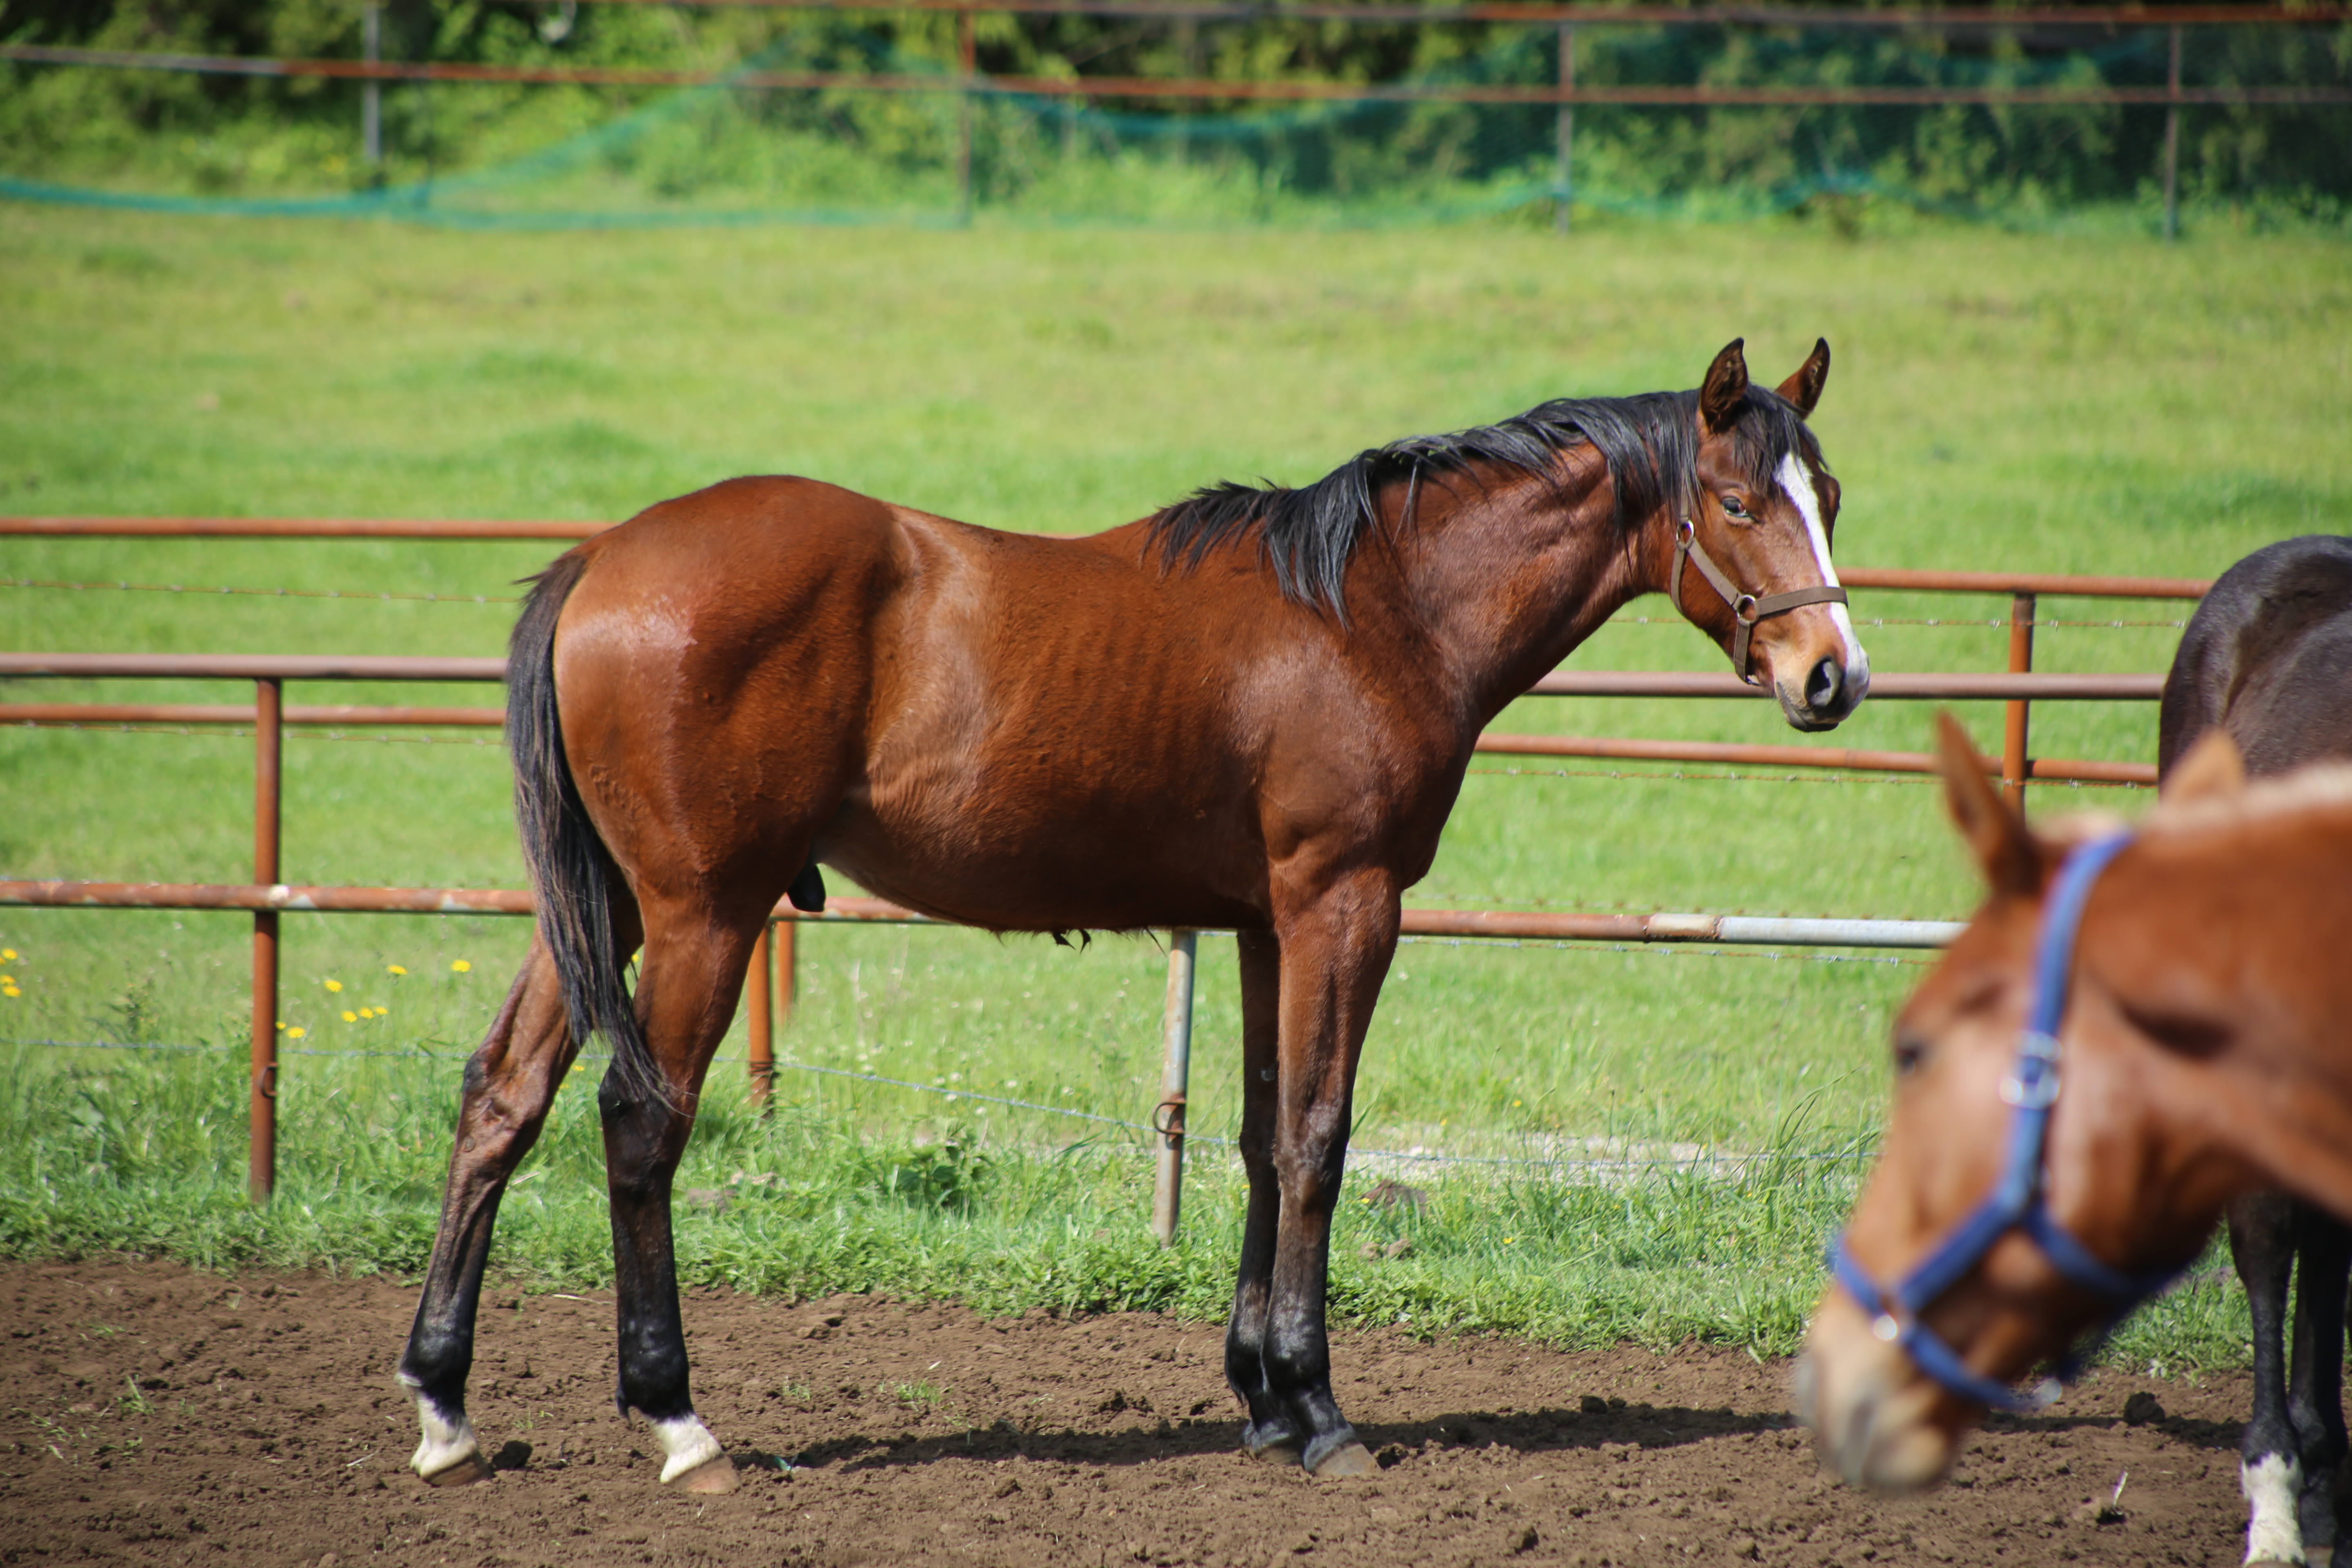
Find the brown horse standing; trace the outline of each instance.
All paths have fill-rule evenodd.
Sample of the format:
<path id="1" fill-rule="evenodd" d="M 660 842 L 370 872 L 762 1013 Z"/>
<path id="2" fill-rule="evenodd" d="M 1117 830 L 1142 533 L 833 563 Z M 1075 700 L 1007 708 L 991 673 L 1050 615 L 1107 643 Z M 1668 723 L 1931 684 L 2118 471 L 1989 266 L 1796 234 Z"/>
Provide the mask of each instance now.
<path id="1" fill-rule="evenodd" d="M 536 942 L 468 1070 L 439 1235 L 401 1372 L 425 1427 L 414 1468 L 436 1482 L 488 1473 L 463 1409 L 477 1300 L 496 1208 L 583 1037 L 604 1032 L 614 1057 L 600 1090 L 616 1262 L 620 1406 L 646 1415 L 667 1454 L 662 1481 L 723 1490 L 734 1468 L 692 1411 L 675 1280 L 668 1196 L 709 1061 L 734 1012 L 752 943 L 781 895 L 821 906 L 820 863 L 928 915 L 997 931 L 1229 927 L 1240 934 L 1245 1096 L 1241 1141 L 1250 1192 L 1226 1360 L 1252 1450 L 1339 1476 L 1372 1468 L 1332 1396 L 1324 1321 L 1329 1221 L 1339 1197 L 1357 1056 L 1396 942 L 1402 893 L 1428 870 L 1480 728 L 1631 598 L 1663 589 L 1807 731 L 1834 726 L 1865 694 L 1868 672 L 1829 563 L 1838 491 L 1806 426 L 1829 368 L 1825 342 L 1774 393 L 1752 387 L 1736 341 L 1693 393 L 1553 402 L 1496 426 L 1370 450 L 1306 489 L 1214 488 L 1145 521 L 1083 540 L 979 530 L 801 479 L 737 479 L 654 508 L 561 557 L 540 580 L 513 635 L 509 706 L 520 819 L 540 905 Z M 633 1000 L 623 965 L 643 943 Z"/>
<path id="2" fill-rule="evenodd" d="M 1932 1484 L 1948 1471 L 1962 1437 L 2009 1381 L 2056 1355 L 2197 1256 L 2232 1197 L 2262 1187 L 2288 1191 L 2352 1220 L 2352 972 L 2342 949 L 2352 922 L 2352 768 L 2318 769 L 2248 787 L 2228 732 L 2213 732 L 2168 776 L 2165 804 L 2090 887 L 2071 953 L 2055 952 L 2066 1003 L 2051 1047 L 2022 1032 L 2053 885 L 2074 844 L 2036 836 L 1990 786 L 1963 737 L 1945 721 L 1947 797 L 1990 885 L 1987 902 L 1896 1018 L 1895 1092 L 1883 1153 L 1852 1216 L 1836 1283 L 1818 1307 L 1798 1376 L 1798 1404 L 1825 1459 L 1852 1482 L 1900 1490 Z M 2046 1226 L 1977 1227 L 1963 1220 L 2017 1177 L 2014 1152 L 2023 1111 L 2047 1112 L 2026 1186 Z M 1859 1292 L 1847 1282 L 1849 1262 L 1873 1281 Z"/>

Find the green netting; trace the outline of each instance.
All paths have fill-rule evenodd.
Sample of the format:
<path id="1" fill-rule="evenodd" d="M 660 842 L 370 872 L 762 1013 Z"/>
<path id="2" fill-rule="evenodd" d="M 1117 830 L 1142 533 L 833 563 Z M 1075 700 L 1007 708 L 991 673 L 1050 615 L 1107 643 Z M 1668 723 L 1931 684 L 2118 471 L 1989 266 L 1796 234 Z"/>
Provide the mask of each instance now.
<path id="1" fill-rule="evenodd" d="M 1564 198 L 1574 212 L 1709 220 L 1808 210 L 1843 223 L 1872 205 L 2009 225 L 2148 227 L 2160 221 L 2168 110 L 2157 104 L 1579 107 L 1565 169 L 1555 106 L 1422 102 L 1120 106 L 1066 98 L 958 92 L 945 66 L 889 35 L 834 23 L 792 28 L 749 56 L 727 82 L 655 94 L 443 83 L 387 89 L 392 111 L 431 153 L 400 158 L 382 187 L 355 189 L 348 156 L 248 161 L 230 175 L 173 181 L 168 161 L 94 178 L 59 179 L 38 156 L 0 150 L 0 195 L 198 214 L 393 218 L 481 228 L 757 222 L 1361 225 L 1509 215 L 1548 222 Z M 1852 29 L 1584 28 L 1578 43 L 1580 84 L 2053 88 L 2161 87 L 2170 66 L 2163 30 L 2123 31 L 2085 39 L 1863 35 Z M 2179 111 L 2179 193 L 2184 213 L 2342 231 L 2352 226 L 2352 104 L 2190 105 Z M 2287 83 L 2340 90 L 2352 80 L 2352 27 L 2188 29 L 2181 74 L 2189 86 Z M 1545 27 L 1485 28 L 1401 79 L 1424 87 L 1545 86 L 1556 79 L 1558 37 Z M 745 73 L 792 69 L 938 75 L 937 93 L 767 89 L 743 84 Z M 35 90 L 34 71 L 78 68 L 18 68 L 11 91 Z"/>

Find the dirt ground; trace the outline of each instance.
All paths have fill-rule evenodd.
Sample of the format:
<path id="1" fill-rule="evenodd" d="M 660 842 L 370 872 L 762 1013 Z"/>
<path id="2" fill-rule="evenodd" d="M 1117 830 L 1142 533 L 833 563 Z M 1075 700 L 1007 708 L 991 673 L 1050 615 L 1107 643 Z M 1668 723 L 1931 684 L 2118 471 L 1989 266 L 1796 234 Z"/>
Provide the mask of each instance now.
<path id="1" fill-rule="evenodd" d="M 2042 1418 L 2004 1421 L 1969 1455 L 1956 1485 L 1918 1500 L 1873 1501 L 1825 1479 L 1786 1412 L 1786 1369 L 1721 1352 L 1558 1353 L 1512 1342 L 1350 1332 L 1334 1349 L 1344 1407 L 1387 1467 L 1375 1479 L 1328 1484 L 1240 1457 L 1235 1405 L 1222 1384 L 1219 1331 L 1147 1316 L 986 1321 L 962 1310 L 850 1298 L 797 1304 L 699 1291 L 686 1304 L 700 1412 L 746 1470 L 737 1492 L 713 1500 L 662 1492 L 651 1435 L 615 1415 L 610 1300 L 495 1290 L 487 1298 L 471 1410 L 501 1473 L 473 1488 L 428 1489 L 404 1469 L 416 1426 L 391 1375 L 415 1302 L 394 1284 L 301 1276 L 213 1277 L 159 1263 L 0 1267 L 6 1330 L 0 1337 L 0 1561 L 352 1565 L 858 1564 L 1315 1564 L 2044 1563 L 2236 1563 L 2243 1537 L 2233 1449 L 2247 1395 L 2242 1376 L 2190 1384 L 2101 1374 Z M 2120 1412 L 2141 1391 L 2157 1394 L 2163 1413 L 2127 1426 Z"/>

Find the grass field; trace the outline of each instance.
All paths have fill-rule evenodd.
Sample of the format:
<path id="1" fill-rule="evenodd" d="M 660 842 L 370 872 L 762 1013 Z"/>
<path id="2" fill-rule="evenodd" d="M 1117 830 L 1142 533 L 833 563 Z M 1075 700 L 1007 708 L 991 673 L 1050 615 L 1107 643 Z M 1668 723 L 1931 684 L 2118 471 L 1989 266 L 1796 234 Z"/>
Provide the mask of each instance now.
<path id="1" fill-rule="evenodd" d="M 804 230 L 474 237 L 398 228 L 160 219 L 0 208 L 0 511 L 617 518 L 735 472 L 806 472 L 979 523 L 1058 531 L 1112 525 L 1219 476 L 1307 479 L 1373 441 L 1500 417 L 1553 395 L 1690 385 L 1729 336 L 1774 380 L 1826 334 L 1838 358 L 1816 426 L 1846 490 L 1838 555 L 1853 563 L 2207 574 L 2269 539 L 2347 526 L 2352 283 L 2340 244 L 2293 239 L 2088 243 L 1950 229 L 1848 244 L 1801 227 L 1621 229 L 1565 242 L 1501 227 L 1343 234 Z M 0 1000 L 0 1037 L 211 1046 L 182 1054 L 14 1047 L 0 1103 L 0 1249 L 107 1247 L 405 1270 L 427 1247 L 456 1086 L 455 1061 L 296 1055 L 285 1075 L 282 1202 L 264 1215 L 240 1206 L 244 933 L 235 918 L 0 910 L 16 995 Z M 1426 944 L 1402 952 L 1366 1053 L 1358 1143 L 1502 1155 L 1595 1134 L 1816 1154 L 1867 1144 L 1879 1113 L 1885 1021 L 1921 970 L 1906 963 Z M 1151 1247 L 1132 1134 L 992 1106 L 787 1072 L 772 1121 L 713 1097 L 683 1184 L 770 1174 L 725 1213 L 686 1216 L 688 1268 L 751 1284 L 1219 1310 L 1236 1225 L 1232 1172 L 1202 1156 L 1182 1247 Z M 1339 1265 L 1348 1311 L 1589 1340 L 1707 1337 L 1786 1349 L 1819 1283 L 1818 1244 L 1851 1194 L 1852 1163 L 1789 1160 L 1719 1178 L 1574 1185 L 1454 1167 L 1417 1220 L 1359 1213 L 1352 1228 L 1415 1227 L 1412 1258 Z M 1972 892 L 1929 786 L 1915 782 L 1623 778 L 1575 763 L 1472 776 L 1420 904 L 1958 916 Z M 515 579 L 551 552 L 534 545 L 0 540 L 0 647 L 491 654 L 502 647 Z M 783 1048 L 798 1060 L 1138 1120 L 1155 1099 L 1160 952 L 1122 938 L 1084 952 L 957 931 L 820 931 L 803 937 L 803 1010 Z M 238 881 L 249 871 L 250 742 L 231 736 L 11 731 L 0 735 L 0 873 Z M 284 875 L 293 880 L 519 886 L 501 750 L 446 737 L 289 742 Z M 289 917 L 285 991 L 297 1050 L 462 1053 L 480 1034 L 526 936 L 519 921 Z M 590 1097 L 571 1095 L 507 1211 L 500 1258 L 524 1274 L 593 1279 L 606 1265 Z M 1999 668 L 2001 603 L 1868 594 L 1855 606 L 1879 668 Z M 2161 669 L 2179 608 L 2050 601 L 2040 634 L 2042 668 Z M 1763 705 L 1526 701 L 1505 727 L 1594 733 L 1788 740 Z M 1204 940 L 1193 1128 L 1230 1131 L 1237 1026 L 1229 941 Z M 2235 1294 L 2200 1287 L 2143 1319 L 2122 1352 L 2226 1362 L 2241 1344 Z M 2035 716 L 2041 754 L 2147 759 L 2152 710 L 2047 704 Z M 1614 626 L 1576 657 L 1593 667 L 1716 668 L 1721 658 L 1685 626 Z M 1924 705 L 1870 704 L 1832 743 L 1923 748 Z M 38 683 L 9 697 L 233 700 L 220 686 Z M 491 700 L 483 689 L 308 689 L 294 700 Z M 2133 795 L 2040 791 L 2041 805 L 2138 809 Z M 285 598 L 28 583 L 293 589 Z M 1962 715 L 1990 745 L 1997 712 Z"/>

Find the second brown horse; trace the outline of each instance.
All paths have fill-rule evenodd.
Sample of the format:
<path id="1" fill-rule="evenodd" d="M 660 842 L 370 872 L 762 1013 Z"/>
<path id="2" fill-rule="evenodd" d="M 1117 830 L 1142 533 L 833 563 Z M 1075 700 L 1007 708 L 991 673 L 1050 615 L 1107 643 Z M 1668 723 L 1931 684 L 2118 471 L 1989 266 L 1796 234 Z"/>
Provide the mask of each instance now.
<path id="1" fill-rule="evenodd" d="M 468 1068 L 440 1230 L 401 1371 L 425 1429 L 414 1468 L 436 1482 L 488 1474 L 463 1405 L 479 1286 L 498 1205 L 583 1038 L 606 1035 L 614 1059 L 599 1090 L 616 1259 L 620 1405 L 646 1416 L 666 1453 L 662 1481 L 723 1490 L 734 1468 L 692 1410 L 671 1243 L 670 1190 L 709 1063 L 735 1011 L 752 943 L 781 897 L 821 904 L 820 863 L 927 915 L 1001 931 L 1227 927 L 1239 932 L 1246 1091 L 1240 1142 L 1250 1193 L 1225 1362 L 1252 1449 L 1333 1477 L 1374 1467 L 1333 1399 L 1324 1321 L 1329 1226 L 1339 1194 L 1357 1058 L 1398 935 L 1402 893 L 1428 871 L 1480 729 L 1629 599 L 1664 589 L 1803 730 L 1832 727 L 1864 696 L 1868 671 L 1829 563 L 1839 492 L 1806 426 L 1829 369 L 1825 342 L 1774 393 L 1752 386 L 1736 342 L 1695 392 L 1549 403 L 1503 424 L 1369 450 L 1307 489 L 1217 487 L 1142 521 L 1082 540 L 1023 536 L 967 526 L 801 479 L 737 479 L 652 509 L 562 557 L 540 580 L 513 634 L 509 715 L 520 819 L 540 905 L 536 941 L 504 1007 Z M 624 966 L 643 945 L 634 997 Z"/>

